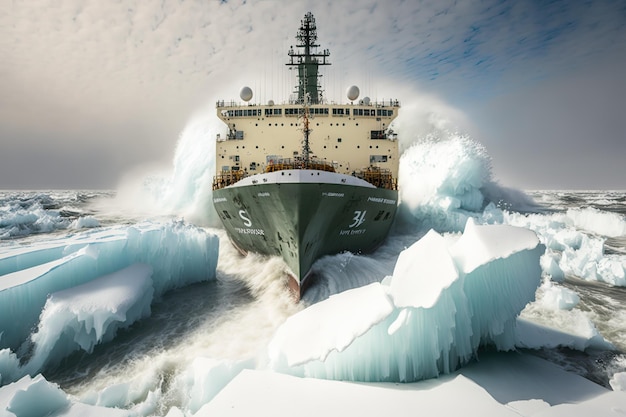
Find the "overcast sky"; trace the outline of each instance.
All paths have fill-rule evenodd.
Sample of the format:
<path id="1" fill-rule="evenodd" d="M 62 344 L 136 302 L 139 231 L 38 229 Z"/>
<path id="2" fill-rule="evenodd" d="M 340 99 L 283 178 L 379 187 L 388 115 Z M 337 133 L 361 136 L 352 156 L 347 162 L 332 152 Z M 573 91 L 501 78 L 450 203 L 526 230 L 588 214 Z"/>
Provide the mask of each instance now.
<path id="1" fill-rule="evenodd" d="M 324 69 L 324 85 L 328 98 L 340 99 L 348 85 L 358 84 L 363 95 L 381 99 L 398 98 L 403 105 L 400 118 L 413 119 L 413 112 L 438 114 L 485 146 L 492 159 L 495 178 L 505 186 L 528 189 L 626 189 L 626 3 L 622 1 L 529 1 L 363 0 L 355 1 L 185 0 L 87 1 L 69 0 L 0 0 L 0 189 L 115 188 L 122 175 L 146 164 L 171 164 L 178 137 L 193 114 L 202 109 L 213 116 L 217 99 L 236 99 L 243 84 L 253 88 L 256 102 L 284 101 L 294 86 L 284 64 L 303 15 L 310 10 L 316 17 L 320 45 L 330 50 L 332 66 Z"/>

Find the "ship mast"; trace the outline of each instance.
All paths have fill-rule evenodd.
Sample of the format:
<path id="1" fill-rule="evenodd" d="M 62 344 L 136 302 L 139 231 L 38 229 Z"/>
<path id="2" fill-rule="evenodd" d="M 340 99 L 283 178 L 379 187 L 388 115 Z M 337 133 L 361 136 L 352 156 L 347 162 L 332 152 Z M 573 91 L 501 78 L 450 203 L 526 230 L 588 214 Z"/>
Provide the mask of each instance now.
<path id="1" fill-rule="evenodd" d="M 302 116 L 303 122 L 303 135 L 304 133 L 302 147 L 303 156 L 305 167 L 309 165 L 310 159 L 311 150 L 310 148 L 309 137 L 311 130 L 309 126 L 309 109 L 308 104 L 309 97 L 307 96 L 304 103 Z"/>
<path id="2" fill-rule="evenodd" d="M 315 19 L 309 11 L 301 22 L 301 26 L 296 36 L 298 43 L 295 47 L 303 49 L 295 52 L 292 45 L 288 53 L 290 60 L 286 65 L 292 67 L 297 67 L 298 71 L 298 75 L 297 98 L 296 103 L 303 105 L 302 113 L 303 121 L 303 131 L 304 135 L 302 151 L 305 165 L 310 162 L 310 154 L 309 135 L 310 135 L 308 107 L 311 104 L 319 104 L 323 101 L 321 86 L 319 82 L 319 76 L 318 67 L 321 65 L 331 65 L 326 59 L 330 54 L 328 48 L 319 53 L 317 51 L 317 36 Z"/>
<path id="3" fill-rule="evenodd" d="M 298 68 L 297 104 L 306 104 L 307 96 L 310 104 L 319 104 L 322 100 L 322 92 L 319 80 L 318 67 L 321 65 L 331 65 L 326 59 L 330 54 L 328 48 L 319 53 L 317 51 L 317 36 L 315 19 L 309 11 L 301 22 L 301 26 L 296 36 L 298 43 L 295 48 L 301 48 L 296 51 L 291 47 L 288 53 L 290 61 L 285 65 Z"/>

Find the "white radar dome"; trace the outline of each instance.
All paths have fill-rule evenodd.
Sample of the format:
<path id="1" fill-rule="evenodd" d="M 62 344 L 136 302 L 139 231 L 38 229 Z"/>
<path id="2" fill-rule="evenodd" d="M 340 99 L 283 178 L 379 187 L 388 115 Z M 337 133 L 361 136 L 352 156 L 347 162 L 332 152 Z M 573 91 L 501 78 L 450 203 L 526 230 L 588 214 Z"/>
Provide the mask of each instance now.
<path id="1" fill-rule="evenodd" d="M 351 101 L 353 101 L 357 99 L 359 95 L 360 92 L 358 87 L 355 85 L 351 86 L 346 90 L 346 92 L 347 98 Z"/>
<path id="2" fill-rule="evenodd" d="M 370 103 L 370 98 L 366 96 L 365 98 L 364 96 L 363 102 L 365 105 L 369 105 Z"/>
<path id="3" fill-rule="evenodd" d="M 246 86 L 241 89 L 240 94 L 241 99 L 247 102 L 251 100 L 253 96 L 253 93 L 250 87 L 249 87 Z"/>

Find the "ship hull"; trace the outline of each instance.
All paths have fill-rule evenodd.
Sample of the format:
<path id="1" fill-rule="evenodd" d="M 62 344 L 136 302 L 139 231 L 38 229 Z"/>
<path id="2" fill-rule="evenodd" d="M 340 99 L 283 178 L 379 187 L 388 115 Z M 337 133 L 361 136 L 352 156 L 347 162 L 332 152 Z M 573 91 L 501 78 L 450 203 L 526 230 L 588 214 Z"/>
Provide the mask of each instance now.
<path id="1" fill-rule="evenodd" d="M 299 287 L 303 286 L 313 263 L 322 256 L 347 251 L 358 253 L 372 251 L 385 240 L 395 216 L 397 207 L 397 191 L 372 187 L 331 183 L 258 183 L 250 185 L 224 187 L 213 192 L 214 206 L 232 242 L 242 251 L 281 256 L 289 267 Z"/>

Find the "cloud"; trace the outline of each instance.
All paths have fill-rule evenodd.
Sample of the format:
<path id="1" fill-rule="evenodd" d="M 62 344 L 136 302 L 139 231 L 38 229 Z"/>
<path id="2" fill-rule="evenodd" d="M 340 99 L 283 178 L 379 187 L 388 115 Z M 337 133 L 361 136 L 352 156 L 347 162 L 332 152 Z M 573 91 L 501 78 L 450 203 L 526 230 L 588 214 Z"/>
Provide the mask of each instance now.
<path id="1" fill-rule="evenodd" d="M 317 20 L 320 46 L 330 49 L 332 66 L 321 71 L 328 99 L 342 101 L 346 87 L 356 83 L 364 94 L 374 98 L 399 98 L 403 103 L 419 95 L 429 98 L 419 103 L 433 106 L 457 119 L 499 96 L 507 105 L 507 95 L 528 89 L 582 68 L 590 72 L 578 78 L 583 81 L 594 76 L 588 64 L 607 54 L 624 54 L 626 10 L 614 1 L 589 2 L 441 1 L 365 0 L 356 2 L 318 1 L 285 2 L 276 0 L 226 1 L 143 0 L 120 2 L 97 2 L 34 0 L 9 4 L 0 14 L 0 141 L 16 154 L 0 153 L 0 188 L 17 186 L 13 179 L 18 175 L 34 188 L 56 181 L 50 176 L 28 172 L 43 161 L 29 158 L 31 148 L 49 146 L 56 150 L 45 164 L 63 166 L 83 157 L 93 161 L 77 182 L 67 182 L 67 176 L 59 177 L 58 187 L 114 186 L 123 169 L 150 158 L 171 159 L 176 140 L 193 111 L 214 100 L 237 98 L 240 86 L 251 85 L 259 102 L 285 100 L 293 90 L 295 77 L 284 64 L 302 16 L 312 10 Z M 19 155 L 25 160 L 8 170 L 6 160 Z M 101 159 L 84 156 L 98 148 Z M 514 124 L 499 126 L 503 137 Z"/>

